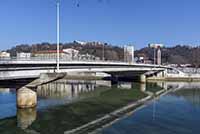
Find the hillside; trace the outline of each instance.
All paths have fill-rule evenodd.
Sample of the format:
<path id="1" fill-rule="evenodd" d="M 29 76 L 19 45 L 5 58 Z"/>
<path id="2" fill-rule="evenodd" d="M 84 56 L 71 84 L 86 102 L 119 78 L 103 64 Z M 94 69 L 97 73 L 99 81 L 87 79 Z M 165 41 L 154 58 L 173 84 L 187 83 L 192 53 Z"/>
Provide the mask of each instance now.
<path id="1" fill-rule="evenodd" d="M 110 45 L 106 44 L 108 43 L 101 44 L 103 43 L 93 42 L 89 42 L 85 44 L 84 45 L 76 42 L 71 42 L 73 43 L 61 43 L 60 45 L 60 49 L 72 48 L 80 51 L 81 54 L 86 54 L 86 53 L 97 56 L 98 57 L 102 58 L 103 53 L 103 49 L 104 51 L 105 60 L 123 60 L 123 49 L 119 47 Z M 12 48 L 6 51 L 12 54 L 10 55 L 13 57 L 17 56 L 16 55 L 16 53 L 21 52 L 30 52 L 32 53 L 37 51 L 50 50 L 56 50 L 56 44 L 44 43 L 40 43 L 42 44 L 23 45 L 25 44 L 20 45 L 16 45 L 18 46 Z"/>
<path id="2" fill-rule="evenodd" d="M 200 65 L 200 47 L 194 47 L 186 46 L 176 45 L 178 46 L 162 48 L 162 63 L 177 64 L 190 64 L 197 67 L 198 66 Z M 151 48 L 146 48 L 148 47 L 135 51 L 136 55 L 143 53 L 148 57 L 153 60 L 153 54 L 154 50 Z"/>
<path id="3" fill-rule="evenodd" d="M 97 56 L 98 57 L 102 57 L 103 53 L 103 47 L 104 49 L 105 60 L 112 60 L 123 61 L 124 59 L 124 55 L 123 48 L 117 46 L 113 46 L 109 44 L 105 43 L 93 42 L 88 42 L 84 44 L 76 42 L 73 42 L 69 43 L 61 43 L 60 45 L 60 49 L 73 48 L 79 50 L 81 54 L 86 54 L 86 53 Z M 200 47 L 195 47 L 176 45 L 178 46 L 162 48 L 162 63 L 177 64 L 191 64 L 194 66 L 198 67 L 200 64 Z M 40 43 L 42 44 L 23 45 L 25 44 L 19 45 L 8 50 L 6 51 L 11 53 L 11 56 L 16 56 L 17 51 L 18 52 L 34 52 L 44 50 L 56 50 L 56 44 L 44 43 Z M 146 57 L 151 60 L 153 60 L 153 54 L 154 50 L 151 48 L 146 47 L 135 51 L 135 57 L 136 57 L 142 54 Z"/>

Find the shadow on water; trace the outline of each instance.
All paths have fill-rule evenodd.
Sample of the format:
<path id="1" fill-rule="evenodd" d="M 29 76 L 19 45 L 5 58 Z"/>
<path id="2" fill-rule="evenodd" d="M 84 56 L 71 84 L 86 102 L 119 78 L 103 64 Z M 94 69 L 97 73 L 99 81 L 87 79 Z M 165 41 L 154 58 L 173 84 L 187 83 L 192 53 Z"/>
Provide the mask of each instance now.
<path id="1" fill-rule="evenodd" d="M 0 88 L 11 88 L 18 89 L 24 86 L 25 85 L 26 85 L 34 80 L 35 79 L 29 78 L 27 79 L 23 79 L 9 80 L 0 80 Z"/>

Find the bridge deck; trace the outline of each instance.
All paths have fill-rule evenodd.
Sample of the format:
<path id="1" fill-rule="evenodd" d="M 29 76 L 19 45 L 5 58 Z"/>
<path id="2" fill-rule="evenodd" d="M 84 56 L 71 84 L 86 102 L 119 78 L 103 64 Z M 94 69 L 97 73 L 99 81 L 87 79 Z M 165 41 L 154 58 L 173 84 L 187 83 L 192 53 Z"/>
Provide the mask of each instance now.
<path id="1" fill-rule="evenodd" d="M 103 72 L 111 74 L 122 74 L 122 72 L 126 72 L 126 74 L 141 74 L 150 71 L 160 71 L 165 69 L 167 67 L 163 66 L 147 64 L 140 64 L 132 63 L 118 62 L 104 61 L 106 62 L 100 61 L 61 61 L 60 64 L 60 71 L 63 72 Z M 42 73 L 50 73 L 55 72 L 56 66 L 56 61 L 33 61 L 29 60 L 25 61 L 21 60 L 20 61 L 16 60 L 10 60 L 6 61 L 0 61 L 0 80 L 3 79 L 25 78 L 30 78 L 37 77 Z"/>

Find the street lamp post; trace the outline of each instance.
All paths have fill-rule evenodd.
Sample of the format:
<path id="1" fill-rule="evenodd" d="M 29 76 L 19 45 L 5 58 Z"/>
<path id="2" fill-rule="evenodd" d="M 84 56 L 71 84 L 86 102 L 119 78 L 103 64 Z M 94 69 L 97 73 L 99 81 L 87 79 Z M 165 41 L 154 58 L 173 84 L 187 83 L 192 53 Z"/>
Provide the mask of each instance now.
<path id="1" fill-rule="evenodd" d="M 60 24 L 59 20 L 60 18 L 59 17 L 60 13 L 59 15 L 60 8 L 60 4 L 61 3 L 57 2 L 57 72 L 61 71 L 60 70 L 59 64 L 60 60 L 60 55 L 59 50 L 60 52 L 59 46 L 59 42 L 60 36 L 59 38 L 60 34 L 59 36 L 60 28 L 59 22 Z"/>
<path id="2" fill-rule="evenodd" d="M 126 52 L 127 54 L 126 46 L 123 46 L 124 50 L 124 62 L 127 62 L 127 55 Z"/>
<path id="3" fill-rule="evenodd" d="M 102 58 L 103 62 L 105 59 L 104 56 L 105 58 L 104 54 L 105 56 L 104 51 L 104 45 L 103 43 L 102 50 Z"/>

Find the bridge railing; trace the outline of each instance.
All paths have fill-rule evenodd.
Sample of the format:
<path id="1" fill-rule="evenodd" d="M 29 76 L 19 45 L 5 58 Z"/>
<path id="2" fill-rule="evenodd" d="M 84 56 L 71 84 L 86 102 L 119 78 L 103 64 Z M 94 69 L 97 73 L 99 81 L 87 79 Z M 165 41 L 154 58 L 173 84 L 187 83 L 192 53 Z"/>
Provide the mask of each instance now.
<path id="1" fill-rule="evenodd" d="M 19 58 L 13 57 L 11 58 L 0 58 L 0 63 L 12 62 L 13 60 L 13 62 L 18 61 L 49 61 L 53 62 L 54 60 L 56 63 L 57 59 L 58 58 L 45 58 L 37 57 L 23 58 Z M 93 62 L 111 62 L 122 63 L 126 63 L 128 62 L 121 61 L 111 60 L 107 60 L 91 59 L 81 59 L 75 58 L 77 59 L 65 58 L 60 58 L 60 62 L 64 62 L 67 61 L 65 62 L 74 61 Z"/>
<path id="2" fill-rule="evenodd" d="M 165 68 L 165 66 L 149 64 L 140 63 L 138 64 L 139 63 L 129 62 L 120 61 L 110 60 L 104 60 L 88 59 L 75 59 L 61 58 L 60 61 L 60 63 L 75 63 L 73 64 L 83 63 L 84 65 L 84 63 L 88 64 L 86 63 L 97 64 L 107 64 L 105 65 L 109 64 L 122 65 L 135 65 L 143 67 L 143 66 L 152 68 L 157 67 Z M 31 57 L 29 58 L 18 58 L 15 57 L 11 58 L 6 58 L 0 59 L 0 64 L 45 64 L 49 63 L 47 64 L 53 64 L 51 63 L 55 64 L 56 62 L 56 58 L 50 58 L 52 59 L 46 58 Z"/>

